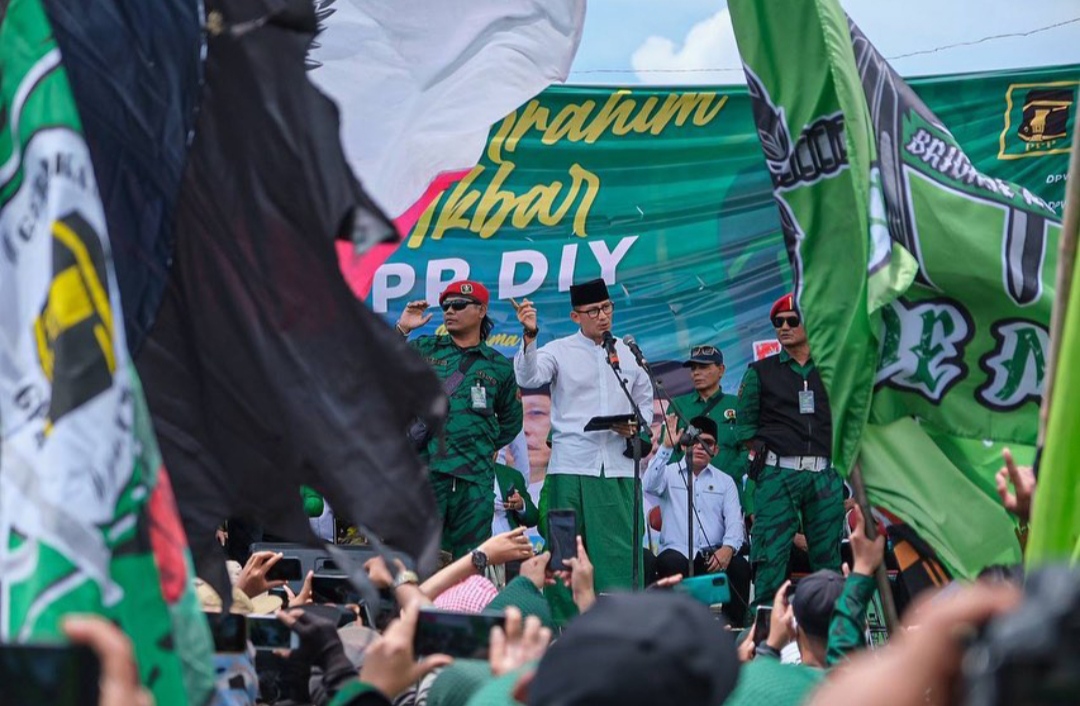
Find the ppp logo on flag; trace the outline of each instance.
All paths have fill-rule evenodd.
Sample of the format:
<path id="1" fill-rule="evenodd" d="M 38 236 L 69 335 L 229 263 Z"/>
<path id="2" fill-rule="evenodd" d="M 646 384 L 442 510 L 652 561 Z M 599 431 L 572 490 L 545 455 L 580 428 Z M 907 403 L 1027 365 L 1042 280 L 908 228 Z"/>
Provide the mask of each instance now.
<path id="1" fill-rule="evenodd" d="M 1006 93 L 1006 107 L 1004 115 L 1004 125 L 999 141 L 999 159 L 1016 159 L 1046 155 L 1068 153 L 1076 120 L 1076 95 L 1080 80 L 1042 84 L 1011 84 Z"/>

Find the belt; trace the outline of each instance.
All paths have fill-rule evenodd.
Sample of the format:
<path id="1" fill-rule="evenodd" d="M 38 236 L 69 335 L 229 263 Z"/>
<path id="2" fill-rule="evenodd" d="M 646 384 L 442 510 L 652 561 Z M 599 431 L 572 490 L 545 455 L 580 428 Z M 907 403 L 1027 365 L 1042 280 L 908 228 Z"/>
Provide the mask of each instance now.
<path id="1" fill-rule="evenodd" d="M 768 452 L 765 464 L 787 469 L 819 472 L 828 468 L 830 464 L 830 459 L 826 457 L 810 456 L 778 456 L 772 452 Z"/>

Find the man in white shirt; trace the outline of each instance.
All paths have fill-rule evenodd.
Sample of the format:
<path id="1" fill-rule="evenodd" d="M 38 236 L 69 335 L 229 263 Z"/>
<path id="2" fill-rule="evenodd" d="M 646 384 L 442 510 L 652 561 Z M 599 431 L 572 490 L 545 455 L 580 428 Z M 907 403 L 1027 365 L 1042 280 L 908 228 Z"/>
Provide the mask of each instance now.
<path id="1" fill-rule="evenodd" d="M 570 287 L 571 320 L 581 328 L 576 334 L 554 340 L 538 349 L 535 342 L 539 332 L 535 308 L 527 298 L 518 305 L 517 315 L 524 328 L 523 345 L 514 358 L 515 375 L 521 388 L 535 388 L 550 384 L 552 444 L 544 490 L 547 509 L 575 509 L 579 531 L 595 568 L 595 588 L 599 592 L 632 586 L 633 551 L 641 551 L 639 538 L 633 538 L 633 460 L 624 453 L 636 431 L 633 424 L 616 425 L 609 430 L 585 432 L 584 428 L 591 417 L 632 414 L 633 408 L 621 388 L 603 345 L 604 335 L 611 332 L 614 307 L 602 278 Z M 633 354 L 620 340 L 614 343 L 621 374 L 646 424 L 653 417 L 653 388 L 645 371 L 635 362 Z M 560 596 L 552 596 L 553 608 L 560 614 Z"/>
<path id="2" fill-rule="evenodd" d="M 727 574 L 733 600 L 724 606 L 724 612 L 734 626 L 742 626 L 745 620 L 751 568 L 745 557 L 738 555 L 745 542 L 744 520 L 736 485 L 731 477 L 709 463 L 717 450 L 717 423 L 706 416 L 693 417 L 689 423 L 700 431 L 700 441 L 680 463 L 669 463 L 677 439 L 676 421 L 674 416 L 668 418 L 668 430 L 659 449 L 643 475 L 643 490 L 658 496 L 661 514 L 660 551 L 655 562 L 658 578 L 679 574 L 688 575 L 689 559 L 694 561 L 694 575 L 723 571 Z M 693 548 L 688 540 L 687 460 L 691 461 L 693 476 Z"/>

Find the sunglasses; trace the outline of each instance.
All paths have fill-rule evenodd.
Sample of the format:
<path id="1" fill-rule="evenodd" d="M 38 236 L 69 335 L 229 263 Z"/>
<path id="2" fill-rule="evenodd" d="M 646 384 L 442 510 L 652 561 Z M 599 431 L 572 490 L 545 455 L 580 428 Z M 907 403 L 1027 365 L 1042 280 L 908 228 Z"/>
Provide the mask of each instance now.
<path id="1" fill-rule="evenodd" d="M 714 346 L 708 345 L 694 346 L 690 352 L 690 358 L 713 356 L 717 355 L 720 351 Z"/>
<path id="2" fill-rule="evenodd" d="M 607 302 L 599 306 L 583 310 L 575 310 L 577 313 L 586 315 L 592 319 L 597 319 L 602 311 L 605 314 L 610 315 L 613 311 L 614 306 L 612 302 Z"/>
<path id="3" fill-rule="evenodd" d="M 773 328 L 782 329 L 785 323 L 792 329 L 796 328 L 800 325 L 801 321 L 800 317 L 797 315 L 792 315 L 788 316 L 777 316 L 772 319 Z"/>
<path id="4" fill-rule="evenodd" d="M 440 306 L 445 313 L 450 310 L 461 311 L 471 305 L 477 304 L 476 302 L 461 300 L 446 301 Z"/>

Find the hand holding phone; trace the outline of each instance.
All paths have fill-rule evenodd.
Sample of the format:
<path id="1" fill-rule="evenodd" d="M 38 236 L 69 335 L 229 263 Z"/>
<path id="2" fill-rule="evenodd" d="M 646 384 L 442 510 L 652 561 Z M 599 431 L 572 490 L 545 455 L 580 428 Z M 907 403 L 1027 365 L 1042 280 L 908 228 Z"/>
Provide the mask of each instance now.
<path id="1" fill-rule="evenodd" d="M 0 702 L 7 706 L 98 706 L 101 665 L 96 653 L 87 645 L 61 644 L 0 644 L 0 684 L 3 690 Z"/>
<path id="2" fill-rule="evenodd" d="M 673 587 L 676 591 L 688 594 L 693 598 L 706 605 L 726 604 L 731 602 L 731 594 L 727 575 L 723 573 L 712 573 L 683 579 Z"/>
<path id="3" fill-rule="evenodd" d="M 301 561 L 298 557 L 282 557 L 267 569 L 266 578 L 269 581 L 300 581 L 303 577 Z"/>
<path id="4" fill-rule="evenodd" d="M 554 571 L 562 571 L 568 568 L 565 563 L 565 559 L 576 557 L 577 553 L 577 534 L 576 511 L 568 509 L 558 509 L 548 511 L 548 546 L 551 553 L 549 568 Z"/>
<path id="5" fill-rule="evenodd" d="M 241 614 L 208 612 L 203 612 L 204 616 L 208 622 L 213 639 L 215 652 L 222 653 L 241 653 L 246 650 L 247 640 L 247 617 Z"/>
<path id="6" fill-rule="evenodd" d="M 295 649 L 299 647 L 299 636 L 287 625 L 274 616 L 268 615 L 249 615 L 248 620 L 248 636 L 253 646 L 258 650 Z"/>
<path id="7" fill-rule="evenodd" d="M 755 647 L 762 644 L 766 643 L 770 633 L 771 617 L 773 608 L 770 606 L 758 606 L 756 610 L 754 626 L 754 641 Z"/>
<path id="8" fill-rule="evenodd" d="M 426 608 L 420 609 L 414 641 L 414 653 L 418 656 L 422 655 L 443 654 L 455 657 L 487 660 L 491 628 L 497 626 L 505 628 L 505 616 L 490 614 L 470 614 Z"/>

